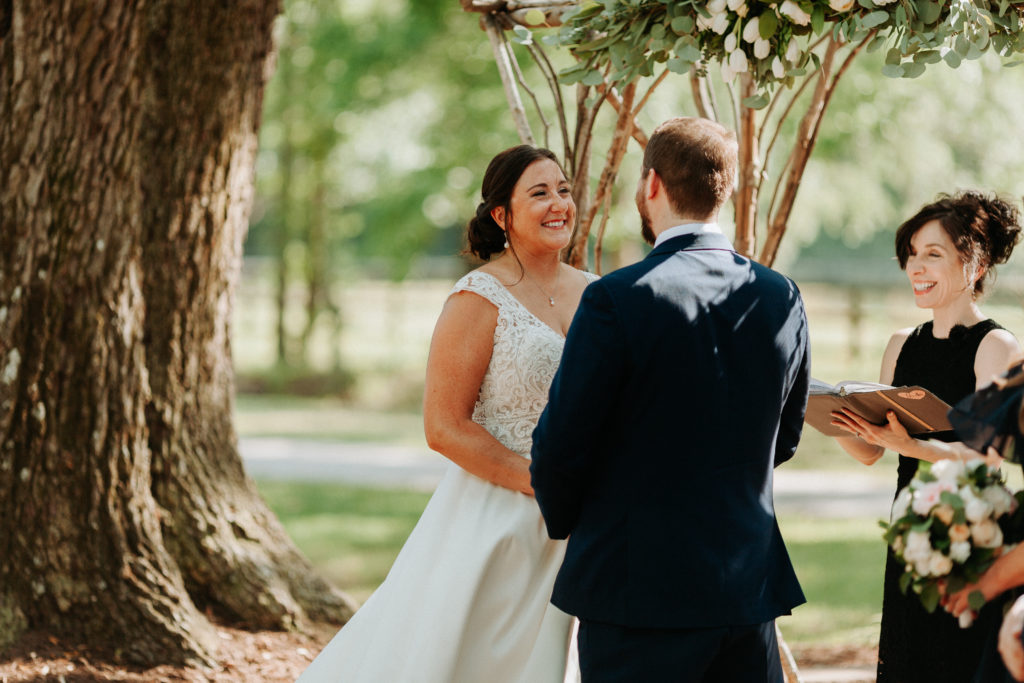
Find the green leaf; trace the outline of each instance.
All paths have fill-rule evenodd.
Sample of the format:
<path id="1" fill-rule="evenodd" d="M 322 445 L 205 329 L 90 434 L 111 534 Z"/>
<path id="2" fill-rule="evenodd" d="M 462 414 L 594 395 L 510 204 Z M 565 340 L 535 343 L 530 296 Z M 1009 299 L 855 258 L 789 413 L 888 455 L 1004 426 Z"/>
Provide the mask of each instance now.
<path id="1" fill-rule="evenodd" d="M 968 596 L 968 602 L 971 609 L 977 612 L 985 605 L 986 601 L 983 593 L 979 590 L 972 590 Z"/>
<path id="2" fill-rule="evenodd" d="M 602 84 L 604 80 L 602 73 L 597 70 L 592 70 L 583 77 L 581 82 L 585 85 L 592 86 L 596 86 Z"/>
<path id="3" fill-rule="evenodd" d="M 681 35 L 688 34 L 694 30 L 695 26 L 695 21 L 690 15 L 683 15 L 672 20 L 671 25 L 672 30 Z"/>
<path id="4" fill-rule="evenodd" d="M 530 30 L 521 25 L 516 25 L 513 30 L 514 36 L 513 41 L 526 46 L 532 42 L 532 34 Z"/>
<path id="5" fill-rule="evenodd" d="M 887 36 L 881 35 L 876 35 L 869 43 L 866 48 L 867 52 L 871 53 L 879 49 L 884 46 L 887 41 Z"/>
<path id="6" fill-rule="evenodd" d="M 888 64 L 883 66 L 882 70 L 882 74 L 890 78 L 898 78 L 902 77 L 904 73 L 904 69 L 902 65 L 892 65 Z"/>
<path id="7" fill-rule="evenodd" d="M 770 101 L 768 97 L 763 94 L 753 96 L 742 99 L 742 105 L 748 108 L 757 110 L 762 109 L 768 105 Z"/>
<path id="8" fill-rule="evenodd" d="M 899 588 L 902 594 L 906 594 L 908 590 L 910 584 L 913 577 L 910 573 L 905 573 L 900 576 L 899 583 Z"/>
<path id="9" fill-rule="evenodd" d="M 960 66 L 962 60 L 959 54 L 954 50 L 950 49 L 941 56 L 946 63 L 946 64 L 952 68 L 956 68 Z"/>
<path id="10" fill-rule="evenodd" d="M 902 60 L 902 55 L 900 50 L 896 48 L 892 48 L 886 53 L 885 62 L 886 65 L 899 65 Z"/>
<path id="11" fill-rule="evenodd" d="M 935 2 L 922 2 L 917 5 L 918 17 L 924 24 L 932 24 L 936 22 L 940 16 L 941 8 L 939 4 Z"/>
<path id="12" fill-rule="evenodd" d="M 955 510 L 959 510 L 964 509 L 965 505 L 963 500 L 959 495 L 949 491 L 942 491 L 940 494 L 940 501 L 951 506 Z M 915 60 L 916 62 L 916 55 Z"/>
<path id="13" fill-rule="evenodd" d="M 683 58 L 680 56 L 667 60 L 666 65 L 667 68 L 674 73 L 683 74 L 688 73 L 690 68 L 694 62 Z"/>
<path id="14" fill-rule="evenodd" d="M 923 606 L 929 613 L 933 613 L 938 605 L 940 596 L 937 584 L 933 582 L 929 582 L 923 589 L 920 596 L 921 602 Z"/>
<path id="15" fill-rule="evenodd" d="M 761 38 L 768 39 L 773 35 L 774 35 L 778 27 L 778 18 L 774 11 L 767 11 L 760 15 L 759 20 L 759 31 Z"/>
<path id="16" fill-rule="evenodd" d="M 546 23 L 546 15 L 541 9 L 534 8 L 527 11 L 524 16 L 524 22 L 532 26 L 538 26 Z"/>
<path id="17" fill-rule="evenodd" d="M 863 26 L 870 29 L 881 25 L 889 20 L 889 14 L 883 10 L 879 10 L 870 13 L 863 17 Z"/>
<path id="18" fill-rule="evenodd" d="M 817 35 L 823 31 L 824 25 L 824 10 L 822 5 L 815 4 L 811 17 L 811 24 L 813 32 Z"/>

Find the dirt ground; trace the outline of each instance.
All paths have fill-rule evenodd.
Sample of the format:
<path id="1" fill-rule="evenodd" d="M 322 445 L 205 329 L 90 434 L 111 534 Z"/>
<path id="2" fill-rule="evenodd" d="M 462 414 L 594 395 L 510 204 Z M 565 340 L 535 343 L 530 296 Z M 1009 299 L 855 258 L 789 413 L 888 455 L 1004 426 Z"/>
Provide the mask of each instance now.
<path id="1" fill-rule="evenodd" d="M 253 632 L 224 627 L 216 628 L 221 640 L 220 657 L 221 665 L 217 668 L 203 669 L 166 666 L 144 669 L 119 664 L 89 653 L 81 646 L 38 633 L 28 634 L 12 647 L 0 654 L 0 683 L 29 682 L 79 683 L 112 681 L 136 683 L 167 682 L 177 683 L 232 682 L 293 682 L 334 633 L 334 627 L 324 626 L 313 635 L 267 631 Z M 817 647 L 793 647 L 799 668 L 830 667 L 836 668 L 872 666 L 877 652 L 872 648 L 837 646 Z"/>

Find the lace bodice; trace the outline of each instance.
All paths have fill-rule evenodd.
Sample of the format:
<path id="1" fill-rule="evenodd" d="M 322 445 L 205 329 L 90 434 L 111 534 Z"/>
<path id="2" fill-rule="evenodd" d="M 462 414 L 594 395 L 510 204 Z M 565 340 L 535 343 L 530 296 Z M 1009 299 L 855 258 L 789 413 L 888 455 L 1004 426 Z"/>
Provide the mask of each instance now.
<path id="1" fill-rule="evenodd" d="M 467 291 L 480 295 L 496 306 L 498 311 L 491 359 L 480 389 L 472 420 L 480 424 L 500 442 L 511 450 L 525 457 L 530 457 L 533 430 L 547 402 L 549 389 L 561 357 L 564 337 L 534 315 L 521 303 L 492 275 L 475 270 L 462 278 L 454 286 L 451 293 Z M 591 282 L 597 276 L 585 274 Z"/>

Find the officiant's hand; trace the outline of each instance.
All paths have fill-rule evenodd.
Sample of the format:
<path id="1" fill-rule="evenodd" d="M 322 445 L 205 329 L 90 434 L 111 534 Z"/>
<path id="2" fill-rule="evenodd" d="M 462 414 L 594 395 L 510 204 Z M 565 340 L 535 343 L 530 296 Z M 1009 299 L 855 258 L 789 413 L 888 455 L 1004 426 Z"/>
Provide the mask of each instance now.
<path id="1" fill-rule="evenodd" d="M 887 411 L 887 423 L 880 425 L 876 425 L 867 421 L 863 417 L 847 408 L 831 413 L 833 419 L 832 424 L 841 428 L 871 445 L 880 447 L 900 453 L 905 453 L 917 442 L 898 421 L 895 412 Z"/>

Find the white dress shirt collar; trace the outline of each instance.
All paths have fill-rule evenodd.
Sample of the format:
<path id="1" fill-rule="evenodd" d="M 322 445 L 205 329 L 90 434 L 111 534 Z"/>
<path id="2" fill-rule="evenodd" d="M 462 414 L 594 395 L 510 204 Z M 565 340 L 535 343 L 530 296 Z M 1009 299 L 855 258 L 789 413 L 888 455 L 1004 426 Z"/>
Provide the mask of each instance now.
<path id="1" fill-rule="evenodd" d="M 669 239 L 683 235 L 694 233 L 722 233 L 720 227 L 715 223 L 686 223 L 666 229 L 657 236 L 654 247 L 658 246 Z"/>

